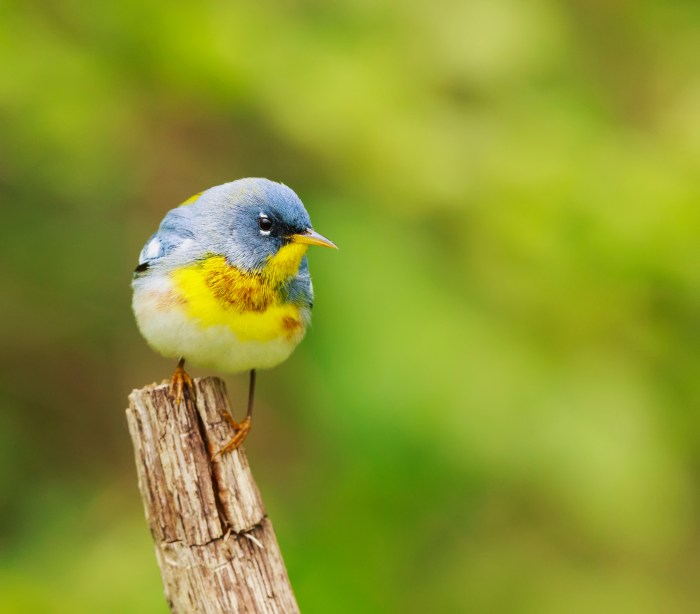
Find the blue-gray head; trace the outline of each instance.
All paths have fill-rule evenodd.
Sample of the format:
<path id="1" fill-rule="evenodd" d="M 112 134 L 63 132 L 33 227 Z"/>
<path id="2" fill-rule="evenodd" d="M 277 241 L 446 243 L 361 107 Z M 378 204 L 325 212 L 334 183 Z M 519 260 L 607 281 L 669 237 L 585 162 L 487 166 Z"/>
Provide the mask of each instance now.
<path id="1" fill-rule="evenodd" d="M 331 242 L 314 231 L 307 211 L 295 192 L 283 184 L 260 178 L 250 178 L 239 180 L 213 188 L 202 194 L 196 205 L 206 212 L 205 216 L 217 221 L 217 237 L 222 243 L 223 252 L 232 264 L 247 269 L 259 269 L 282 248 L 290 243 L 311 244 L 335 247 Z"/>
<path id="2" fill-rule="evenodd" d="M 316 245 L 335 247 L 333 243 L 314 231 L 308 214 L 301 201 L 293 190 L 282 184 L 260 178 L 247 178 L 214 187 L 204 192 L 184 205 L 169 212 L 155 237 L 163 250 L 159 255 L 164 256 L 169 244 L 174 248 L 186 239 L 188 247 L 186 254 L 175 248 L 172 254 L 175 260 L 199 258 L 214 254 L 226 256 L 230 264 L 247 271 L 261 270 L 269 260 L 284 247 L 291 244 Z M 148 243 L 141 255 L 150 248 Z"/>
<path id="3" fill-rule="evenodd" d="M 181 206 L 168 212 L 157 231 L 148 241 L 141 252 L 137 274 L 153 266 L 171 268 L 184 265 L 214 255 L 224 255 L 231 265 L 246 271 L 259 271 L 286 246 L 295 245 L 302 247 L 317 245 L 336 248 L 333 243 L 313 230 L 309 216 L 298 196 L 287 186 L 261 178 L 248 178 L 213 187 L 190 199 Z"/>

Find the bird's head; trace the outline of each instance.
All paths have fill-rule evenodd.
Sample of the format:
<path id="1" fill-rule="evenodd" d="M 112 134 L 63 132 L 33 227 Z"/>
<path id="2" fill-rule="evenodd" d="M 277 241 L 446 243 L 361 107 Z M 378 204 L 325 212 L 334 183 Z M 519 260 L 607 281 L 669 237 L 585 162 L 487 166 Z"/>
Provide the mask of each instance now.
<path id="1" fill-rule="evenodd" d="M 210 189 L 203 193 L 197 204 L 207 208 L 210 212 L 206 217 L 211 223 L 208 229 L 211 237 L 231 264 L 243 270 L 267 272 L 283 277 L 295 273 L 309 245 L 315 245 L 336 248 L 335 244 L 315 231 L 305 207 L 294 191 L 282 184 L 260 178 L 250 178 L 239 180 Z"/>

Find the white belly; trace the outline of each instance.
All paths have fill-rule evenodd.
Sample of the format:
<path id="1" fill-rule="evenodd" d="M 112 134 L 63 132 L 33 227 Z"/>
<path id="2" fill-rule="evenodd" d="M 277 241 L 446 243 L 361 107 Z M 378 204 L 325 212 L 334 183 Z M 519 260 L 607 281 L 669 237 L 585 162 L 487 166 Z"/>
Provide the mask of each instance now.
<path id="1" fill-rule="evenodd" d="M 132 305 L 140 331 L 151 347 L 163 356 L 175 358 L 183 357 L 191 364 L 231 373 L 257 369 L 271 368 L 286 360 L 304 336 L 304 328 L 290 336 L 282 336 L 264 341 L 248 339 L 242 340 L 229 326 L 223 325 L 202 326 L 199 321 L 188 316 L 183 305 L 179 303 L 168 280 L 150 280 L 147 284 L 135 286 Z"/>

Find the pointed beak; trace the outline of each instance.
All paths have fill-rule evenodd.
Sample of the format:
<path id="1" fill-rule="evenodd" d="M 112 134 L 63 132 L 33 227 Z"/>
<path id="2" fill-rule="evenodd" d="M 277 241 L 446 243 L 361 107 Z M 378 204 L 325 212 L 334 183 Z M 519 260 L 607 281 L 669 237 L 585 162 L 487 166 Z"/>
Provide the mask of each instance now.
<path id="1" fill-rule="evenodd" d="M 335 244 L 309 227 L 304 233 L 296 234 L 291 235 L 290 239 L 295 243 L 321 246 L 338 249 Z"/>

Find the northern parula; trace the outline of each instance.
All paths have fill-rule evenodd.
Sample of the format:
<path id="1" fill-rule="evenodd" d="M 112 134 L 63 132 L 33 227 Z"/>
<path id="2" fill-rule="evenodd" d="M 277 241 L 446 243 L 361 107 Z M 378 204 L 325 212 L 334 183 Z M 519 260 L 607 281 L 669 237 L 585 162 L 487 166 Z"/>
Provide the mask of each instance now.
<path id="1" fill-rule="evenodd" d="M 178 404 L 186 394 L 193 393 L 192 380 L 184 369 L 185 359 L 194 365 L 230 372 L 250 371 L 248 409 L 244 420 L 238 424 L 226 413 L 237 433 L 219 454 L 239 447 L 251 426 L 256 369 L 273 367 L 287 359 L 303 337 L 310 320 L 313 303 L 313 290 L 306 255 L 309 244 L 337 248 L 332 242 L 313 230 L 308 213 L 294 191 L 282 184 L 260 178 L 246 178 L 211 188 L 192 197 L 167 213 L 156 232 L 149 238 L 141 252 L 133 279 L 133 308 L 139 329 L 151 347 L 164 356 L 180 359 L 170 385 Z"/>

